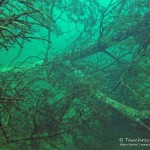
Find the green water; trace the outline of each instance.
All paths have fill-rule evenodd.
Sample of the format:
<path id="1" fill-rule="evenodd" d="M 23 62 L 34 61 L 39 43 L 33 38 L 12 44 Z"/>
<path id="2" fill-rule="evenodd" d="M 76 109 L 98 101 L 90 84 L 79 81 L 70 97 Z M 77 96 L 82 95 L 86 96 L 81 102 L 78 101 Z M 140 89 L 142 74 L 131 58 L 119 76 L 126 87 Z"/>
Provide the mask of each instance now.
<path id="1" fill-rule="evenodd" d="M 150 45 L 150 0 L 75 0 L 77 1 L 69 0 L 16 0 L 12 1 L 2 0 L 0 2 L 0 150 L 125 150 L 135 150 L 133 149 L 145 150 L 150 148 Z"/>

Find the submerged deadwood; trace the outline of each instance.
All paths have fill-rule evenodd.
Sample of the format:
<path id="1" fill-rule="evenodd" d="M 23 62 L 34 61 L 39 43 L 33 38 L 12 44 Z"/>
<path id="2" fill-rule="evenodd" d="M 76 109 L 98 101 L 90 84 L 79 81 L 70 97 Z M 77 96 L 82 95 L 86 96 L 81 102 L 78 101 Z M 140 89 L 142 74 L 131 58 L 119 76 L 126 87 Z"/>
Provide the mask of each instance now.
<path id="1" fill-rule="evenodd" d="M 88 124 L 93 126 L 93 122 L 88 121 L 100 121 L 94 124 L 94 128 L 98 125 L 102 133 L 103 131 L 101 124 L 105 123 L 109 120 L 114 110 L 126 118 L 133 120 L 136 124 L 141 126 L 150 132 L 150 124 L 149 126 L 150 114 L 149 107 L 147 104 L 149 97 L 149 53 L 148 49 L 149 45 L 149 33 L 149 25 L 148 20 L 144 19 L 143 13 L 139 14 L 140 18 L 137 19 L 133 13 L 128 12 L 120 14 L 125 6 L 125 0 L 117 12 L 119 4 L 111 1 L 109 6 L 105 9 L 104 13 L 101 17 L 100 25 L 101 31 L 99 38 L 94 44 L 82 44 L 80 35 L 76 41 L 80 46 L 74 46 L 74 40 L 68 53 L 64 53 L 52 59 L 47 55 L 51 47 L 48 45 L 45 59 L 34 64 L 35 59 L 42 60 L 37 57 L 31 58 L 13 67 L 0 69 L 0 107 L 1 111 L 0 126 L 0 135 L 2 140 L 2 144 L 18 143 L 24 146 L 23 142 L 29 141 L 37 146 L 33 141 L 40 139 L 49 142 L 56 143 L 63 137 L 65 133 L 72 134 L 73 129 L 85 129 L 89 130 Z M 10 40 L 6 44 L 7 38 L 4 38 L 0 46 L 6 49 L 18 41 L 12 40 L 13 33 L 9 31 L 11 25 L 30 30 L 35 29 L 38 25 L 48 29 L 50 34 L 50 29 L 41 21 L 49 16 L 33 6 L 37 3 L 25 1 L 19 1 L 20 5 L 25 6 L 26 10 L 23 14 L 32 18 L 36 24 L 27 24 L 29 20 L 19 20 L 20 15 L 15 16 L 16 21 L 12 20 L 12 16 L 8 17 L 9 22 L 2 22 L 0 29 L 2 31 L 9 32 Z M 98 56 L 96 60 L 83 59 L 98 53 L 103 53 L 110 57 L 115 62 L 110 61 L 108 57 Z M 22 37 L 28 40 L 29 36 L 22 31 L 18 36 Z M 83 34 L 90 35 L 90 42 L 92 37 L 88 30 L 83 30 Z M 36 16 L 42 16 L 40 23 Z M 135 8 L 131 7 L 132 12 L 136 12 Z M 0 6 L 5 6 L 2 0 Z M 110 47 L 114 47 L 114 51 L 111 51 Z M 49 36 L 47 42 L 51 41 Z M 126 57 L 133 57 L 130 60 Z M 129 56 L 125 57 L 126 52 Z M 43 144 L 44 141 L 38 141 Z M 124 19 L 128 24 L 124 23 Z M 87 36 L 82 37 L 88 39 Z M 49 21 L 52 21 L 50 16 Z M 17 121 L 21 122 L 18 125 Z M 93 26 L 93 17 L 92 19 L 92 24 Z M 8 26 L 5 27 L 3 23 Z M 142 26 L 141 29 L 137 27 Z M 86 126 L 80 126 L 84 124 Z M 97 105 L 99 103 L 102 105 Z"/>
<path id="2" fill-rule="evenodd" d="M 21 39 L 22 40 L 26 42 L 34 39 L 37 40 L 41 40 L 49 42 L 46 38 L 39 37 L 34 35 L 39 28 L 44 28 L 42 29 L 50 30 L 51 27 L 45 23 L 42 22 L 46 20 L 50 23 L 54 22 L 50 14 L 37 8 L 36 3 L 32 3 L 32 1 L 28 2 L 24 0 L 19 0 L 9 1 L 1 0 L 0 3 L 0 11 L 1 15 L 0 20 L 0 38 L 1 38 L 0 42 L 0 46 L 1 50 L 6 50 L 8 51 L 11 47 L 15 47 L 18 44 L 21 49 L 23 46 Z"/>
<path id="3" fill-rule="evenodd" d="M 144 120 L 146 120 L 150 119 L 150 111 L 144 110 L 137 110 L 133 108 L 121 103 L 114 99 L 112 99 L 109 97 L 103 92 L 98 89 L 97 88 L 95 91 L 94 89 L 94 94 L 93 96 L 101 102 L 105 104 L 110 107 L 111 107 L 116 110 L 121 114 L 126 117 L 132 120 L 149 131 L 150 131 L 150 127 L 144 123 Z M 51 62 L 47 62 L 46 66 L 43 66 L 43 61 L 40 61 L 30 66 L 26 67 L 21 67 L 14 69 L 14 72 L 16 73 L 22 71 L 26 71 L 31 70 L 29 71 L 33 73 L 31 74 L 34 74 L 34 71 L 40 70 L 40 72 L 45 72 L 43 75 L 47 78 L 47 76 L 45 76 L 46 73 L 45 68 L 49 69 L 47 68 L 54 65 L 55 65 L 53 61 Z M 70 62 L 70 58 L 72 58 L 71 54 L 61 54 L 63 55 L 56 58 L 58 59 L 54 61 L 61 63 L 62 64 L 66 61 L 67 63 L 68 59 Z M 8 73 L 13 70 L 13 68 L 3 68 L 5 69 L 1 69 L 1 73 Z M 83 53 L 84 52 L 82 52 L 76 53 L 75 57 L 73 57 L 77 59 L 82 57 L 83 58 L 84 58 Z M 51 75 L 52 73 L 55 77 L 55 71 L 51 67 Z M 73 69 L 71 65 L 66 66 L 71 68 L 68 70 L 72 70 Z M 90 75 L 91 78 L 94 78 L 94 75 Z M 2 97 L 1 100 L 5 100 L 6 99 Z M 91 88 L 95 89 L 92 85 L 91 84 Z M 77 78 L 72 76 L 71 78 Z M 77 82 L 80 84 L 80 81 Z M 20 98 L 15 98 L 18 99 L 22 99 Z M 79 71 L 82 72 L 80 69 Z M 53 72 L 53 70 L 54 71 L 54 75 Z M 35 77 L 36 75 L 36 74 L 34 75 Z M 51 76 L 50 73 L 49 76 Z M 66 60 L 63 59 L 65 58 Z M 78 71 L 77 69 L 75 70 Z M 81 82 L 82 84 L 82 79 Z M 63 84 L 62 82 L 61 84 Z M 66 93 L 65 91 L 64 93 Z"/>
<path id="4" fill-rule="evenodd" d="M 140 111 L 127 106 L 128 105 L 125 105 L 117 101 L 110 98 L 102 92 L 98 90 L 97 90 L 96 94 L 96 98 L 100 101 L 104 103 L 118 111 L 119 113 L 132 120 L 149 131 L 150 131 L 150 126 L 146 125 L 143 120 L 150 119 L 150 111 Z"/>

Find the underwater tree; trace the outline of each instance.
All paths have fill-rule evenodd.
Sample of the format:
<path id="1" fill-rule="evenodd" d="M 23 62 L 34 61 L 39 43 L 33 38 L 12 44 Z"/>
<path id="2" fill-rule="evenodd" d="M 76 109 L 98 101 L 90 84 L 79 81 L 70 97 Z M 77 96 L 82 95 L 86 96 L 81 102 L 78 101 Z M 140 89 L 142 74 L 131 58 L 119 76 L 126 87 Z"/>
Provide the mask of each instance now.
<path id="1" fill-rule="evenodd" d="M 67 51 L 54 57 L 50 57 L 50 51 L 51 47 L 48 43 L 46 50 L 46 54 L 44 59 L 37 56 L 29 58 L 11 68 L 2 68 L 0 71 L 0 118 L 0 129 L 1 147 L 15 149 L 18 145 L 20 149 L 48 149 L 48 145 L 51 147 L 56 148 L 65 143 L 66 135 L 71 135 L 76 145 L 81 149 L 87 149 L 86 145 L 92 149 L 102 149 L 102 143 L 98 143 L 98 139 L 102 139 L 106 134 L 104 133 L 106 125 L 111 123 L 116 112 L 123 118 L 127 118 L 128 122 L 134 122 L 136 127 L 141 127 L 143 130 L 150 131 L 149 119 L 150 121 L 149 100 L 150 96 L 149 83 L 150 79 L 149 74 L 149 70 L 150 66 L 149 61 L 150 53 L 149 49 L 150 29 L 150 10 L 149 12 L 150 1 L 146 0 L 111 0 L 106 8 L 100 5 L 97 0 L 79 1 L 81 0 L 65 2 L 65 1 L 54 0 L 49 3 L 45 1 L 36 2 L 22 1 L 13 1 L 11 4 L 6 1 L 1 1 L 0 5 L 3 9 L 3 21 L 1 27 L 1 45 L 5 50 L 14 44 L 19 44 L 20 37 L 26 40 L 33 38 L 29 35 L 36 29 L 46 27 L 48 30 L 48 37 L 46 40 L 50 43 L 51 37 L 51 33 L 45 19 L 41 18 L 40 23 L 36 18 L 40 16 L 49 18 L 51 22 L 56 9 L 60 9 L 60 15 L 55 21 L 61 19 L 62 12 L 66 14 L 68 20 L 76 26 L 75 30 L 80 34 L 74 38 Z M 41 11 L 40 4 L 46 8 L 46 4 L 51 5 L 50 16 L 47 15 L 48 11 Z M 20 14 L 9 14 L 9 10 L 15 10 Z M 36 59 L 37 63 L 31 63 Z M 78 30 L 79 25 L 82 29 Z M 87 138 L 80 138 L 86 136 Z"/>
<path id="2" fill-rule="evenodd" d="M 34 33 L 37 32 L 39 27 L 42 28 L 42 27 L 48 29 L 49 31 L 50 27 L 45 22 L 43 25 L 43 21 L 46 20 L 50 22 L 54 21 L 53 20 L 51 16 L 41 7 L 41 9 L 39 9 L 41 4 L 39 3 L 33 3 L 32 1 L 24 0 L 17 0 L 11 1 L 3 0 L 5 1 L 1 1 L 0 6 L 1 10 L 0 27 L 1 34 L 0 35 L 1 40 L 0 44 L 2 49 L 10 50 L 9 49 L 9 48 L 15 46 L 13 45 L 18 44 L 21 48 L 22 46 L 21 39 L 23 39 L 25 41 L 30 41 L 31 39 L 35 39 L 48 40 L 41 37 L 38 37 L 34 36 Z"/>

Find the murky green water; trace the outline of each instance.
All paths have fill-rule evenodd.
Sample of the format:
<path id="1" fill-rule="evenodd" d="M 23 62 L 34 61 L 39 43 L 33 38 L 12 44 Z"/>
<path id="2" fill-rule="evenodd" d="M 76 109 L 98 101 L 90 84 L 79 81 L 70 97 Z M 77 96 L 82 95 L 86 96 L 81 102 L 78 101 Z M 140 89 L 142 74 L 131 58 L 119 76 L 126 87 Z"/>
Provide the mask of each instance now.
<path id="1" fill-rule="evenodd" d="M 0 150 L 125 150 L 145 150 L 150 148 L 150 58 L 150 0 L 109 0 L 105 1 L 99 0 L 34 0 L 16 0 L 12 1 L 0 0 Z"/>

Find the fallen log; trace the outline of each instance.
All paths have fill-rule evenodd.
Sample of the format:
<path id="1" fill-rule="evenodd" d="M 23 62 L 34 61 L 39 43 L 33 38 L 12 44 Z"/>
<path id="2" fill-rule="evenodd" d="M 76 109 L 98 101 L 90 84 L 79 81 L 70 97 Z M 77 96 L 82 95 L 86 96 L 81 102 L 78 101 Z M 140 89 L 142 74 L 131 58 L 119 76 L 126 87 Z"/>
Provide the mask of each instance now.
<path id="1" fill-rule="evenodd" d="M 119 113 L 132 120 L 149 131 L 150 131 L 150 126 L 146 125 L 142 120 L 146 119 L 150 119 L 150 113 L 149 109 L 148 111 L 140 111 L 132 108 L 119 102 L 116 100 L 114 100 L 110 98 L 102 92 L 99 90 L 97 90 L 95 94 L 97 99 L 102 102 L 118 111 Z"/>

